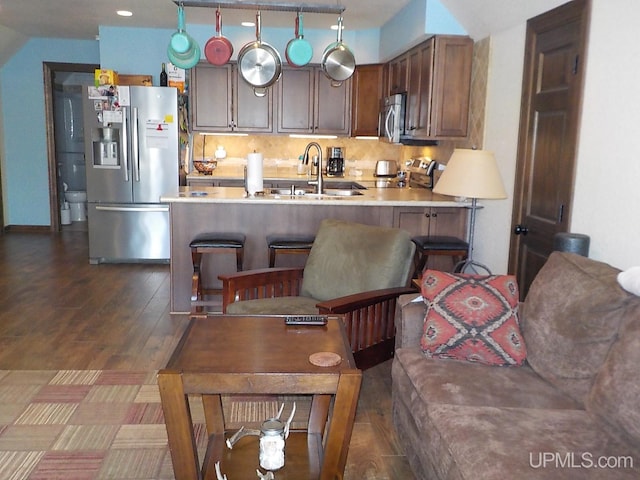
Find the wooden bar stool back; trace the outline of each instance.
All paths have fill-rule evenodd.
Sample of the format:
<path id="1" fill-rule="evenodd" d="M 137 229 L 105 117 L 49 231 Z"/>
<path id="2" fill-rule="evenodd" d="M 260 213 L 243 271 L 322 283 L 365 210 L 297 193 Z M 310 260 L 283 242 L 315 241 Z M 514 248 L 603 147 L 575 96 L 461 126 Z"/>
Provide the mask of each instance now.
<path id="1" fill-rule="evenodd" d="M 452 257 L 453 265 L 452 271 L 456 271 L 456 267 L 467 258 L 469 245 L 468 242 L 455 237 L 447 236 L 417 236 L 412 239 L 416 246 L 416 250 L 414 262 L 415 266 L 414 278 L 419 278 L 424 270 L 427 264 L 429 256 L 435 255 L 440 256 L 448 256 Z"/>
<path id="2" fill-rule="evenodd" d="M 210 232 L 197 235 L 189 244 L 191 251 L 193 268 L 191 302 L 191 315 L 207 315 L 204 307 L 215 304 L 213 301 L 204 301 L 205 295 L 221 295 L 222 289 L 210 289 L 203 287 L 202 268 L 202 256 L 205 254 L 216 254 L 235 253 L 236 257 L 236 268 L 238 272 L 243 270 L 245 235 L 240 233 L 222 232 Z"/>
<path id="3" fill-rule="evenodd" d="M 316 236 L 310 235 L 280 234 L 273 234 L 266 237 L 269 254 L 269 268 L 274 268 L 277 254 L 307 254 L 308 256 Z"/>

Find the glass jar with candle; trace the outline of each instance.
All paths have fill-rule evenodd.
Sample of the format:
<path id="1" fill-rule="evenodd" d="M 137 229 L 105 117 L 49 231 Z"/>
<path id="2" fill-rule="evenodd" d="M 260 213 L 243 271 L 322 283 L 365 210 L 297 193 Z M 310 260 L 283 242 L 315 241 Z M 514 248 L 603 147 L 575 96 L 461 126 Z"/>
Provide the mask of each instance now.
<path id="1" fill-rule="evenodd" d="M 265 469 L 271 471 L 281 469 L 284 465 L 284 457 L 285 435 L 284 436 L 285 423 L 276 418 L 271 418 L 262 423 L 260 430 L 259 457 L 260 466 Z"/>

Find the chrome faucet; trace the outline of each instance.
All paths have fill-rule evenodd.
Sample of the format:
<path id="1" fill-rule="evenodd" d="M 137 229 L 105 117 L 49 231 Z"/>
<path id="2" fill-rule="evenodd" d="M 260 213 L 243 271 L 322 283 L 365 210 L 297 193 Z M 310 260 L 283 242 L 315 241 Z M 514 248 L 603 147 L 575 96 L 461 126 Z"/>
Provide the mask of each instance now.
<path id="1" fill-rule="evenodd" d="M 323 176 L 322 172 L 323 168 L 322 161 L 322 150 L 320 146 L 317 142 L 310 142 L 306 147 L 304 153 L 304 160 L 305 164 L 308 164 L 309 158 L 309 151 L 312 146 L 315 147 L 318 153 L 318 168 L 316 180 L 312 180 L 308 181 L 308 185 L 315 185 L 315 194 L 324 194 Z"/>

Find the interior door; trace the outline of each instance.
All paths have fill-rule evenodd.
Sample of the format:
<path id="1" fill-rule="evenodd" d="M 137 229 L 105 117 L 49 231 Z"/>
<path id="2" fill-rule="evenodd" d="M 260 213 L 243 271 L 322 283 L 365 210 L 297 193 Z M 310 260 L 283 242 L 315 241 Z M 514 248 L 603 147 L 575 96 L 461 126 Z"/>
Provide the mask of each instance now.
<path id="1" fill-rule="evenodd" d="M 533 279 L 552 251 L 554 234 L 567 231 L 571 212 L 576 149 L 581 103 L 588 16 L 588 0 L 576 0 L 527 21 L 527 29 L 522 101 L 511 243 L 510 248 L 509 271 L 517 276 L 522 299 L 524 298 Z"/>

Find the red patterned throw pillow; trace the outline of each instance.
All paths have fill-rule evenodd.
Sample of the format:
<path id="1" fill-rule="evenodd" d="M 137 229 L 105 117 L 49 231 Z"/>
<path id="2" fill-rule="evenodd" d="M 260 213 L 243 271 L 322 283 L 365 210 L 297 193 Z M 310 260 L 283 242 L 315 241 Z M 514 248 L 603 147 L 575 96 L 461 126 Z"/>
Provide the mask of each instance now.
<path id="1" fill-rule="evenodd" d="M 424 354 L 430 357 L 456 359 L 497 366 L 514 365 L 522 365 L 526 357 L 526 350 L 518 323 L 518 286 L 514 276 L 504 275 L 494 275 L 486 276 L 463 274 L 454 274 L 433 270 L 425 270 L 421 282 L 421 292 L 427 307 L 421 344 Z"/>

